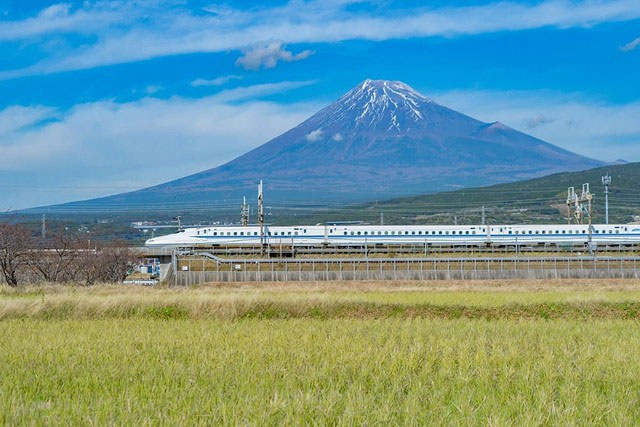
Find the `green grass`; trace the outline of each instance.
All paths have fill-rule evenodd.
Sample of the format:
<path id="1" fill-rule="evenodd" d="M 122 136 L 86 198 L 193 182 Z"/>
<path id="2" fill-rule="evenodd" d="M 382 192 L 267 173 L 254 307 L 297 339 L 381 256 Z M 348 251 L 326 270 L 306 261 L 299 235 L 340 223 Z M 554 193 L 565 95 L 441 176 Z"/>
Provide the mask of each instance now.
<path id="1" fill-rule="evenodd" d="M 566 282 L 350 283 L 212 286 L 184 289 L 148 289 L 118 286 L 0 289 L 0 406 L 0 425 L 31 424 L 173 424 L 333 425 L 458 424 L 636 424 L 640 422 L 640 282 L 623 280 L 602 282 Z"/>
<path id="2" fill-rule="evenodd" d="M 0 353 L 0 421 L 4 424 L 32 423 L 55 424 L 192 424 L 196 423 L 251 424 L 418 424 L 431 423 L 498 424 L 587 423 L 630 424 L 640 422 L 640 363 L 636 356 L 640 348 L 640 330 L 635 322 L 526 321 L 412 320 L 247 320 L 241 321 L 120 319 L 84 321 L 4 321 L 0 335 L 4 345 Z"/>

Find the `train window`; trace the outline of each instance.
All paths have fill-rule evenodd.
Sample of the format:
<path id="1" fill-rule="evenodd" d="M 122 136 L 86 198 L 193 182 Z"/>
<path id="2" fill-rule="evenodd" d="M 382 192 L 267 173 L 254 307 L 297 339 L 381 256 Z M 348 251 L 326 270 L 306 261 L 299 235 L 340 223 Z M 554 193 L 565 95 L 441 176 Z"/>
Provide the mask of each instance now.
<path id="1" fill-rule="evenodd" d="M 293 235 L 296 235 L 297 237 L 298 233 L 297 231 L 293 233 L 295 234 Z"/>
<path id="2" fill-rule="evenodd" d="M 364 231 L 364 235 L 368 235 L 368 231 Z"/>
<path id="3" fill-rule="evenodd" d="M 445 234 L 448 235 L 449 233 L 449 231 L 446 231 Z"/>
<path id="4" fill-rule="evenodd" d="M 411 234 L 414 235 L 416 234 L 415 231 L 412 231 Z"/>
<path id="5" fill-rule="evenodd" d="M 476 232 L 475 230 L 471 232 L 473 233 L 471 234 L 474 234 L 475 236 Z"/>
<path id="6" fill-rule="evenodd" d="M 385 231 L 384 234 L 387 235 L 388 235 L 388 231 Z"/>
<path id="7" fill-rule="evenodd" d="M 290 230 L 288 233 L 287 231 L 287 235 L 291 235 L 291 234 Z"/>
<path id="8" fill-rule="evenodd" d="M 350 234 L 353 235 L 355 234 L 354 231 L 351 231 Z"/>
<path id="9" fill-rule="evenodd" d="M 346 235 L 348 234 L 345 230 L 343 234 Z"/>
<path id="10" fill-rule="evenodd" d="M 609 230 L 609 234 L 612 234 L 612 230 Z"/>
<path id="11" fill-rule="evenodd" d="M 440 231 L 437 233 L 441 235 L 442 233 L 442 231 Z"/>
<path id="12" fill-rule="evenodd" d="M 513 231 L 509 230 L 508 234 L 512 234 L 512 232 Z"/>
<path id="13" fill-rule="evenodd" d="M 619 230 L 615 230 L 615 233 L 618 234 L 619 234 Z"/>
<path id="14" fill-rule="evenodd" d="M 410 233 L 407 231 L 406 230 L 404 234 L 407 235 Z"/>
<path id="15" fill-rule="evenodd" d="M 307 229 L 305 229 L 302 231 L 306 234 L 307 233 Z M 330 231 L 333 232 L 333 230 Z"/>
<path id="16" fill-rule="evenodd" d="M 456 233 L 456 231 L 453 231 L 450 233 L 455 235 Z"/>
<path id="17" fill-rule="evenodd" d="M 542 234 L 546 234 L 546 231 L 544 230 L 542 230 Z"/>
<path id="18" fill-rule="evenodd" d="M 358 230 L 357 235 L 361 235 L 361 232 L 359 231 Z"/>
<path id="19" fill-rule="evenodd" d="M 254 236 L 257 236 L 258 234 L 258 232 L 254 232 Z"/>
<path id="20" fill-rule="evenodd" d="M 465 233 L 466 234 L 468 235 L 469 233 L 468 229 Z"/>
<path id="21" fill-rule="evenodd" d="M 528 234 L 532 234 L 532 232 L 533 231 L 529 230 Z"/>

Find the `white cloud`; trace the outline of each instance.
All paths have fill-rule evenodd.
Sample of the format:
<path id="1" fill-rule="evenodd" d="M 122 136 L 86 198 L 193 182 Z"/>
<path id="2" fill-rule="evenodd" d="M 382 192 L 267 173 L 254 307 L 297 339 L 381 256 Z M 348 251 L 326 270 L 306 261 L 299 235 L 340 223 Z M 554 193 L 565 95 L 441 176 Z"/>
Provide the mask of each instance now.
<path id="1" fill-rule="evenodd" d="M 292 62 L 308 58 L 313 53 L 309 50 L 305 50 L 297 54 L 291 52 L 286 50 L 281 41 L 273 41 L 263 45 L 255 46 L 250 49 L 244 51 L 243 56 L 237 59 L 236 64 L 248 70 L 257 70 L 261 68 L 275 68 L 279 61 Z"/>
<path id="2" fill-rule="evenodd" d="M 632 41 L 621 47 L 621 50 L 626 52 L 631 51 L 635 49 L 639 46 L 640 46 L 640 37 L 638 38 L 637 38 Z"/>
<path id="3" fill-rule="evenodd" d="M 269 40 L 278 40 L 286 44 L 332 42 L 356 39 L 381 40 L 416 37 L 467 35 L 501 31 L 514 31 L 545 27 L 563 28 L 592 26 L 600 23 L 636 19 L 640 17 L 640 9 L 636 0 L 585 0 L 581 1 L 547 0 L 531 4 L 506 1 L 470 6 L 402 9 L 386 15 L 379 10 L 375 12 L 351 12 L 346 6 L 357 1 L 292 1 L 282 6 L 253 8 L 242 10 L 225 7 L 209 7 L 209 13 L 193 14 L 181 2 L 171 3 L 151 0 L 143 3 L 107 1 L 85 2 L 83 6 L 61 15 L 35 17 L 20 21 L 0 21 L 0 40 L 13 40 L 48 34 L 54 37 L 69 33 L 91 34 L 95 40 L 74 48 L 58 50 L 39 62 L 25 68 L 0 72 L 0 78 L 6 79 L 20 76 L 90 68 L 98 66 L 143 60 L 161 56 L 201 52 L 218 52 L 244 49 Z M 242 60 L 251 67 L 259 64 L 271 65 L 275 59 L 266 55 L 266 62 L 251 61 L 249 56 Z"/>
<path id="4" fill-rule="evenodd" d="M 158 85 L 148 85 L 145 89 L 145 93 L 150 94 L 154 94 L 162 90 L 163 88 L 162 86 Z"/>
<path id="5" fill-rule="evenodd" d="M 58 17 L 67 16 L 71 7 L 71 4 L 62 3 L 58 3 L 60 4 L 55 4 L 47 7 L 39 12 L 38 17 L 46 19 L 50 19 Z"/>
<path id="6" fill-rule="evenodd" d="M 41 204 L 55 203 L 116 193 L 159 183 L 220 165 L 267 141 L 301 122 L 317 111 L 321 106 L 310 104 L 283 105 L 267 102 L 227 103 L 243 97 L 227 95 L 222 96 L 215 95 L 198 99 L 175 97 L 166 100 L 149 97 L 133 102 L 121 103 L 105 101 L 77 105 L 65 112 L 45 107 L 11 107 L 0 112 L 0 185 L 3 195 L 0 201 L 0 210 L 11 207 L 15 209 Z"/>
<path id="7" fill-rule="evenodd" d="M 311 142 L 317 141 L 321 139 L 323 136 L 323 132 L 321 129 L 317 129 L 312 131 L 305 135 L 306 139 Z"/>
<path id="8" fill-rule="evenodd" d="M 244 77 L 240 75 L 226 75 L 215 78 L 211 79 L 205 79 L 199 78 L 192 81 L 191 85 L 195 87 L 204 86 L 220 86 L 225 84 L 233 80 L 238 80 Z"/>
<path id="9" fill-rule="evenodd" d="M 566 149 L 594 158 L 606 161 L 611 161 L 621 158 L 631 161 L 640 161 L 640 101 L 617 105 L 586 98 L 577 94 L 567 95 L 544 91 L 453 91 L 433 95 L 437 102 L 486 122 L 501 121 L 509 126 Z"/>
<path id="10" fill-rule="evenodd" d="M 311 85 L 317 82 L 314 80 L 307 80 L 305 81 L 285 81 L 274 83 L 256 84 L 258 85 L 247 86 L 224 90 L 216 94 L 215 98 L 220 101 L 237 101 L 275 94 Z"/>
<path id="11" fill-rule="evenodd" d="M 343 140 L 343 136 L 339 133 L 335 133 L 332 137 L 332 140 L 336 142 L 339 142 Z"/>

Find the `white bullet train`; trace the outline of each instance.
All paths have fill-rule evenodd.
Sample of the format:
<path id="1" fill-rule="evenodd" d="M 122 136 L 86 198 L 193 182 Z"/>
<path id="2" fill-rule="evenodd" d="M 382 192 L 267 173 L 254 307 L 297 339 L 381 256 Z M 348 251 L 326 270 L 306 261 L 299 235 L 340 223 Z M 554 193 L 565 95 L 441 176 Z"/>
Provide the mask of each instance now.
<path id="1" fill-rule="evenodd" d="M 339 246 L 415 244 L 465 246 L 496 244 L 494 245 L 586 245 L 589 241 L 589 225 L 552 224 L 550 225 L 421 225 L 326 225 L 304 226 L 265 226 L 262 240 L 258 226 L 210 226 L 199 228 L 189 228 L 176 233 L 147 240 L 145 245 L 149 247 L 202 247 L 225 246 L 256 246 L 260 244 L 306 246 L 320 245 Z M 625 245 L 640 244 L 640 225 L 625 224 L 601 225 L 592 225 L 591 240 L 593 245 Z"/>

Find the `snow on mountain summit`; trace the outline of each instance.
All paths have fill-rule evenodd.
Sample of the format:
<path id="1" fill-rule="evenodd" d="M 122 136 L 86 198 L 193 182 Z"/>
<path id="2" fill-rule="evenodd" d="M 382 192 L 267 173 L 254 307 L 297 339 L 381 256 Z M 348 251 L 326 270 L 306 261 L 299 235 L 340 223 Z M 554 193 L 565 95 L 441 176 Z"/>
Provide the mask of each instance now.
<path id="1" fill-rule="evenodd" d="M 332 135 L 339 128 L 341 133 L 352 137 L 374 134 L 380 136 L 389 135 L 422 134 L 426 131 L 431 132 L 435 129 L 442 128 L 448 128 L 453 121 L 458 127 L 461 121 L 465 122 L 472 127 L 476 127 L 481 123 L 476 120 L 442 106 L 400 81 L 366 79 L 336 101 L 312 117 L 305 123 L 311 126 L 316 130 L 322 130 L 325 134 Z"/>

